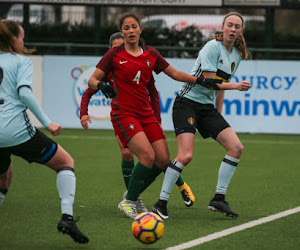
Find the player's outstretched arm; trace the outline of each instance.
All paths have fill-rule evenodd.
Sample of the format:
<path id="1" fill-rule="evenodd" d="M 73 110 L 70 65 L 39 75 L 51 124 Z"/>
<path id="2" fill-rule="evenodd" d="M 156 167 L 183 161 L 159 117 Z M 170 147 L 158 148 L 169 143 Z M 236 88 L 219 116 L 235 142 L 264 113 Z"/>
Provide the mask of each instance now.
<path id="1" fill-rule="evenodd" d="M 251 86 L 251 84 L 247 81 L 242 81 L 238 83 L 234 82 L 233 83 L 229 82 L 224 82 L 221 84 L 217 84 L 218 87 L 222 90 L 235 90 L 244 91 L 248 91 L 248 90 Z"/>
<path id="2" fill-rule="evenodd" d="M 222 83 L 222 80 L 218 79 L 208 78 L 204 78 L 198 77 L 196 83 L 201 85 L 209 89 L 215 90 L 219 90 L 221 89 L 220 87 Z"/>
<path id="3" fill-rule="evenodd" d="M 194 76 L 188 74 L 184 72 L 180 71 L 177 70 L 170 65 L 163 71 L 163 72 L 173 79 L 178 81 L 192 83 L 196 83 L 197 78 Z"/>
<path id="4" fill-rule="evenodd" d="M 36 117 L 45 128 L 47 128 L 51 122 L 50 120 L 44 112 L 34 96 L 32 91 L 30 87 L 26 85 L 19 87 L 19 95 L 21 100 L 27 107 Z"/>

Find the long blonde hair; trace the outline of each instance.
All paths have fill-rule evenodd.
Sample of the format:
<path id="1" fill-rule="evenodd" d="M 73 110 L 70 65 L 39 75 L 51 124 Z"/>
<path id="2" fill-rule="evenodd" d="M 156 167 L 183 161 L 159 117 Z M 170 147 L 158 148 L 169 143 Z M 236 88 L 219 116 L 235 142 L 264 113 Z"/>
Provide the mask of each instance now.
<path id="1" fill-rule="evenodd" d="M 245 39 L 242 33 L 236 40 L 234 44 L 234 47 L 238 50 L 241 55 L 242 59 L 248 60 L 251 56 L 250 52 L 247 49 L 247 47 Z M 226 21 L 227 17 L 234 15 L 239 17 L 242 21 L 242 27 L 244 27 L 244 20 L 240 13 L 236 12 L 230 12 L 226 14 L 223 20 L 223 26 L 225 23 L 225 19 Z M 216 33 L 215 35 L 215 39 L 218 41 L 223 41 L 223 33 Z"/>
<path id="2" fill-rule="evenodd" d="M 13 37 L 19 37 L 20 33 L 20 28 L 22 27 L 20 23 L 15 21 L 5 19 L 1 19 L 3 20 L 0 20 L 0 50 L 2 51 L 9 52 L 13 54 L 22 54 L 20 55 L 30 54 L 36 50 L 32 49 L 28 49 L 24 47 L 20 52 L 15 45 L 15 41 L 14 41 Z"/>

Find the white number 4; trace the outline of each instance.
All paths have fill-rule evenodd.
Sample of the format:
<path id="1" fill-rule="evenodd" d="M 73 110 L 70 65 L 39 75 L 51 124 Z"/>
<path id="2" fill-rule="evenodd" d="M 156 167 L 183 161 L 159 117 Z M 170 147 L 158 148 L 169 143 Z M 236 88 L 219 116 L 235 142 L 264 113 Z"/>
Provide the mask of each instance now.
<path id="1" fill-rule="evenodd" d="M 133 80 L 134 81 L 136 81 L 136 84 L 139 84 L 141 73 L 141 71 L 138 71 L 136 75 Z"/>

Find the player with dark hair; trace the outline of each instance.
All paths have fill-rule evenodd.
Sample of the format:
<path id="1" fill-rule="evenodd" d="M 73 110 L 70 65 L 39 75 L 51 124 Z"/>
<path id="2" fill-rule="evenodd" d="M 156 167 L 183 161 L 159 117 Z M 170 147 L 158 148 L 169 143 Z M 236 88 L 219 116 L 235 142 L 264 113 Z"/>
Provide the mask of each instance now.
<path id="1" fill-rule="evenodd" d="M 73 205 L 74 201 L 76 180 L 74 172 L 74 161 L 67 151 L 32 125 L 26 113 L 26 109 L 29 108 L 47 130 L 54 136 L 60 134 L 61 130 L 61 126 L 50 121 L 39 105 L 31 90 L 33 69 L 31 59 L 24 55 L 33 52 L 23 47 L 24 30 L 20 24 L 14 21 L 6 20 L 0 20 L 0 127 L 0 207 L 3 202 L 11 183 L 13 175 L 13 168 L 11 160 L 11 155 L 19 156 L 29 162 L 34 162 L 45 165 L 57 172 L 57 187 L 61 203 L 62 217 L 57 226 L 58 231 L 68 234 L 72 237 L 75 242 L 82 243 L 88 243 L 89 239 L 79 230 L 73 218 Z"/>
<path id="2" fill-rule="evenodd" d="M 117 135 L 116 137 L 117 141 L 121 151 L 122 163 L 121 161 L 122 172 L 125 184 L 127 190 L 132 170 L 134 166 L 134 157 L 132 153 L 129 148 L 123 146 Z M 88 105 L 91 98 L 99 90 L 94 90 L 87 88 L 82 97 L 80 108 L 80 116 L 82 127 L 86 130 L 88 130 L 88 124 L 92 121 L 88 113 Z M 161 124 L 160 103 L 158 93 L 154 83 L 154 79 L 153 76 L 147 86 L 148 92 L 149 92 L 150 102 L 152 108 L 155 116 L 159 123 Z M 193 205 L 195 201 L 195 198 L 190 187 L 182 180 L 181 174 L 176 182 L 176 183 L 184 201 L 185 205 L 189 207 Z M 121 32 L 117 32 L 112 34 L 109 40 L 109 47 L 112 48 L 122 45 L 124 42 Z M 147 210 L 140 196 L 139 196 L 137 200 L 137 209 L 139 213 L 143 212 L 147 211 Z M 113 81 L 112 75 L 108 73 L 107 79 L 112 86 L 114 86 Z M 126 197 L 128 191 L 126 191 L 123 196 Z"/>
<path id="3" fill-rule="evenodd" d="M 225 16 L 222 27 L 222 34 L 217 34 L 215 39 L 209 42 L 200 50 L 199 55 L 193 66 L 192 75 L 203 78 L 214 78 L 221 79 L 224 83 L 205 88 L 202 86 L 188 83 L 183 86 L 173 106 L 173 120 L 178 147 L 178 154 L 168 167 L 165 175 L 159 200 L 154 206 L 152 210 L 164 219 L 168 219 L 169 217 L 167 206 L 168 199 L 177 177 L 192 159 L 195 134 L 197 129 L 203 138 L 211 137 L 224 147 L 227 152 L 220 166 L 219 171 L 218 181 L 214 198 L 209 203 L 209 209 L 215 211 L 219 211 L 230 217 L 236 217 L 239 215 L 229 207 L 228 203 L 225 199 L 227 188 L 239 162 L 243 150 L 243 146 L 238 137 L 234 131 L 221 115 L 224 97 L 224 90 L 231 90 L 236 89 L 240 91 L 247 91 L 250 87 L 250 83 L 246 81 L 242 81 L 239 83 L 228 83 L 236 71 L 242 58 L 248 60 L 248 54 L 245 41 L 243 35 L 243 19 L 239 13 L 231 12 Z M 214 106 L 215 101 L 216 109 Z"/>
<path id="4" fill-rule="evenodd" d="M 111 115 L 111 120 L 116 134 L 122 143 L 123 147 L 128 147 L 134 155 L 136 155 L 139 161 L 133 169 L 128 187 L 128 192 L 126 198 L 118 204 L 119 209 L 124 212 L 127 217 L 134 218 L 137 216 L 137 200 L 139 196 L 169 164 L 170 158 L 167 143 L 161 127 L 154 114 L 149 101 L 149 94 L 147 89 L 147 85 L 151 79 L 154 70 L 157 74 L 162 71 L 172 78 L 179 81 L 196 83 L 196 80 L 200 85 L 204 80 L 174 69 L 154 48 L 145 45 L 140 39 L 141 31 L 140 21 L 135 15 L 130 13 L 124 15 L 120 20 L 120 30 L 124 38 L 124 44 L 108 51 L 99 62 L 93 74 L 89 80 L 89 87 L 96 90 L 100 89 L 104 94 L 113 97 L 111 104 L 112 108 Z M 114 87 L 105 84 L 102 80 L 111 72 L 114 79 Z M 220 81 L 214 79 L 210 79 L 211 84 L 215 84 Z"/>

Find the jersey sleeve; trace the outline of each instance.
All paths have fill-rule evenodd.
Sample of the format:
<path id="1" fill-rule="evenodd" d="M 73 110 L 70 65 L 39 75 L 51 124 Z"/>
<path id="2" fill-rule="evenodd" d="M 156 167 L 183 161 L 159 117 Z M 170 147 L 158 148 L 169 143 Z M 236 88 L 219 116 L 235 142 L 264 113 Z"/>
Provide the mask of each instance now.
<path id="1" fill-rule="evenodd" d="M 103 56 L 99 62 L 96 67 L 100 69 L 106 73 L 106 75 L 113 70 L 113 60 L 115 56 L 116 52 L 116 48 L 112 48 Z"/>
<path id="2" fill-rule="evenodd" d="M 157 50 L 151 47 L 147 46 L 146 48 L 149 50 L 152 55 L 156 58 L 156 62 L 154 68 L 154 72 L 157 74 L 161 73 L 160 72 L 165 70 L 169 65 L 169 64 L 161 55 Z"/>
<path id="3" fill-rule="evenodd" d="M 98 90 L 94 90 L 90 88 L 87 88 L 82 96 L 80 108 L 80 118 L 84 115 L 88 115 L 88 108 L 89 102 L 92 96 L 93 95 L 98 92 Z"/>
<path id="4" fill-rule="evenodd" d="M 217 72 L 218 59 L 220 54 L 220 50 L 218 46 L 217 47 L 217 42 L 214 40 L 213 40 L 209 42 L 205 44 L 205 45 L 201 50 L 197 59 L 198 60 L 200 60 L 201 68 L 202 71 L 215 72 Z"/>
<path id="5" fill-rule="evenodd" d="M 41 123 L 45 128 L 48 127 L 51 122 L 47 115 L 44 112 L 41 107 L 38 103 L 34 95 L 33 94 L 32 90 L 28 87 L 24 85 L 21 85 L 19 89 L 19 94 L 20 98 L 22 101 L 30 110 L 36 117 Z"/>
<path id="6" fill-rule="evenodd" d="M 19 56 L 20 60 L 20 63 L 18 64 L 17 83 L 17 89 L 21 87 L 22 86 L 29 86 L 31 89 L 32 83 L 32 78 L 33 68 L 32 61 L 30 58 L 23 56 Z"/>
<path id="7" fill-rule="evenodd" d="M 148 84 L 148 90 L 150 98 L 152 108 L 154 112 L 154 114 L 159 123 L 161 123 L 161 115 L 160 102 L 158 92 L 155 86 L 155 82 L 153 77 L 152 75 L 150 82 Z"/>

